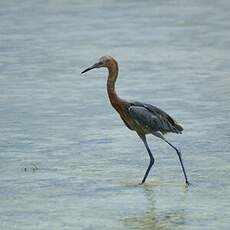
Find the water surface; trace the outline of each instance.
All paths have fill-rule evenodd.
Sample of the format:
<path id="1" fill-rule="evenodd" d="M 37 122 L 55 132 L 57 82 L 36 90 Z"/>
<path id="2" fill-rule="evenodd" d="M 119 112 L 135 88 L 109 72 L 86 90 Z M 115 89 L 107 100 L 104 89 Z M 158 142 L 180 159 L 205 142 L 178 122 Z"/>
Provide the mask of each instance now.
<path id="1" fill-rule="evenodd" d="M 10 1 L 2 0 L 0 4 L 0 144 L 0 228 L 6 230 L 17 229 L 119 229 L 230 229 L 230 184 L 229 179 L 230 165 L 229 144 L 230 130 L 229 122 L 230 114 L 230 60 L 229 56 L 230 42 L 230 26 L 229 1 L 155 1 L 42 1 Z M 114 56 L 120 64 L 120 76 L 117 86 L 119 94 L 125 98 L 147 102 L 161 107 L 182 123 L 185 129 L 183 135 L 168 135 L 168 139 L 182 150 L 184 162 L 192 185 L 186 190 L 176 153 L 169 146 L 153 137 L 148 137 L 149 144 L 157 161 L 145 185 L 139 185 L 149 161 L 147 152 L 136 134 L 125 128 L 118 116 L 109 104 L 105 88 L 107 71 L 101 69 L 90 72 L 83 78 L 79 73 L 106 53 Z"/>

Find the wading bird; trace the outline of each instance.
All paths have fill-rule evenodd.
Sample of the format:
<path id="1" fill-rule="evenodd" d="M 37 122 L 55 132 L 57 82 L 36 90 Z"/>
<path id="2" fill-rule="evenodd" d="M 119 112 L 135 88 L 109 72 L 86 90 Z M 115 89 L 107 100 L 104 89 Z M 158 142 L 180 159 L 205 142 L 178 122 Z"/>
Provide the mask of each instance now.
<path id="1" fill-rule="evenodd" d="M 108 94 L 111 104 L 119 114 L 121 118 L 127 127 L 132 130 L 136 132 L 143 142 L 146 148 L 150 158 L 150 162 L 141 183 L 143 184 L 148 176 L 149 172 L 155 161 L 153 156 L 147 143 L 146 134 L 152 134 L 157 137 L 162 139 L 174 149 L 178 155 L 184 176 L 186 184 L 189 185 L 187 177 L 183 163 L 180 151 L 173 145 L 165 139 L 164 134 L 171 132 L 179 134 L 183 132 L 183 127 L 179 124 L 170 116 L 162 110 L 156 107 L 149 104 L 133 101 L 127 101 L 119 97 L 116 92 L 115 87 L 115 83 L 117 79 L 118 75 L 118 65 L 116 61 L 113 57 L 109 56 L 102 56 L 97 63 L 86 69 L 82 73 L 82 74 L 86 72 L 95 68 L 99 68 L 104 67 L 108 69 L 107 90 Z"/>

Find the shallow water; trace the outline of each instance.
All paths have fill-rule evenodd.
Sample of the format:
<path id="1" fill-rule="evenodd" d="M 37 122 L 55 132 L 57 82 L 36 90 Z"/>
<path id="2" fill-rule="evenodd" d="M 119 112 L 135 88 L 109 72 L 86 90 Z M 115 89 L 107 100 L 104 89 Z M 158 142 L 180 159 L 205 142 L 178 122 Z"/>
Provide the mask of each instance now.
<path id="1" fill-rule="evenodd" d="M 229 178 L 230 166 L 229 143 L 230 131 L 229 121 L 230 115 L 230 60 L 229 56 L 230 42 L 230 26 L 229 1 L 129 1 L 19 1 L 2 1 L 0 3 L 0 131 L 0 229 L 86 229 L 230 229 L 230 183 Z M 176 154 L 170 147 L 153 137 L 148 137 L 149 144 L 157 160 L 145 185 L 139 185 L 149 162 L 147 153 L 137 135 L 126 128 L 108 102 L 105 87 L 106 83 L 106 71 L 102 69 L 87 73 L 84 78 L 79 74 L 82 70 L 92 64 L 101 56 L 107 54 L 115 56 L 120 65 L 120 78 L 117 84 L 119 94 L 125 98 L 147 102 L 161 107 L 182 123 L 185 129 L 183 135 L 168 135 L 168 139 L 181 149 L 188 176 L 192 184 L 189 188 L 185 188 L 181 171 Z"/>

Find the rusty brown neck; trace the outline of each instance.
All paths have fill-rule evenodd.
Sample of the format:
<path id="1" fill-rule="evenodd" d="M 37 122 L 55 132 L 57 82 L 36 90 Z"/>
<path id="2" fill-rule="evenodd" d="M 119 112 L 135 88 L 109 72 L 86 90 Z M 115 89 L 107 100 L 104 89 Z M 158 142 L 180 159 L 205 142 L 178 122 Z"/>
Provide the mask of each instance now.
<path id="1" fill-rule="evenodd" d="M 115 108 L 118 105 L 121 100 L 118 96 L 115 90 L 115 83 L 117 79 L 118 75 L 118 65 L 116 61 L 114 59 L 109 66 L 107 66 L 109 74 L 108 76 L 107 83 L 107 89 L 108 95 L 111 103 Z"/>

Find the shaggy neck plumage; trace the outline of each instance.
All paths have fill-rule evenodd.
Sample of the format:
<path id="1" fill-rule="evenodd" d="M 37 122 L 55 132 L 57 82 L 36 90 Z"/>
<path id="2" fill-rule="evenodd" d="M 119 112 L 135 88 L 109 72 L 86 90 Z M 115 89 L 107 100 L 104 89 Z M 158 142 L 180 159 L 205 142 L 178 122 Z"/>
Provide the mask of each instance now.
<path id="1" fill-rule="evenodd" d="M 114 59 L 109 66 L 107 66 L 109 74 L 108 76 L 107 83 L 107 90 L 110 101 L 112 105 L 117 105 L 115 104 L 119 103 L 120 98 L 118 96 L 115 89 L 115 85 L 118 75 L 118 65 L 116 61 Z"/>

